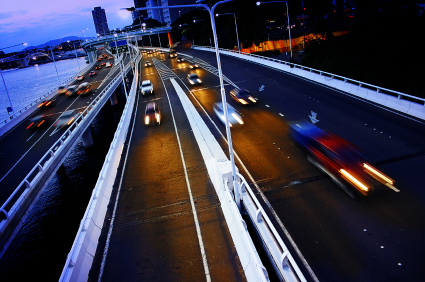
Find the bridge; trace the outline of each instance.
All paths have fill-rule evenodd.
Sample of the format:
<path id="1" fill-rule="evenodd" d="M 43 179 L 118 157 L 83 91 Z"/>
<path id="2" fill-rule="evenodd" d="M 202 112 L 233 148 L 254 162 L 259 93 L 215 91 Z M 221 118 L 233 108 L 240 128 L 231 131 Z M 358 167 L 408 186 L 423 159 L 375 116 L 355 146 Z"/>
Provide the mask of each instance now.
<path id="1" fill-rule="evenodd" d="M 268 256 L 275 264 L 262 271 L 272 276 L 274 271 L 289 281 L 359 281 L 404 279 L 414 281 L 422 278 L 423 244 L 421 239 L 424 229 L 422 217 L 424 208 L 423 180 L 424 144 L 423 99 L 291 64 L 221 49 L 227 93 L 237 87 L 249 89 L 257 100 L 257 105 L 247 108 L 229 101 L 243 117 L 244 127 L 232 130 L 234 145 L 245 204 L 243 217 L 228 218 L 239 214 L 233 203 L 232 188 L 227 185 L 228 169 L 224 126 L 214 113 L 213 106 L 219 99 L 219 85 L 214 55 L 205 46 L 177 52 L 187 60 L 179 64 L 164 54 L 144 55 L 138 62 L 126 109 L 85 215 L 61 276 L 62 281 L 85 279 L 92 268 L 90 280 L 101 277 L 102 281 L 131 280 L 142 277 L 146 280 L 215 280 L 246 281 L 260 275 Z M 378 168 L 396 180 L 399 193 L 387 188 L 379 190 L 371 197 L 353 200 L 326 175 L 306 159 L 291 143 L 288 136 L 288 121 L 307 119 L 314 116 L 321 128 L 333 132 L 359 146 Z M 153 99 L 160 100 L 162 119 L 159 127 L 143 127 L 145 104 Z M 194 70 L 203 80 L 203 85 L 193 87 L 186 81 L 188 61 L 197 63 L 201 68 Z M 137 95 L 137 85 L 144 79 L 151 79 L 155 89 L 154 97 Z M 244 254 L 240 245 L 251 247 L 257 233 L 272 234 L 271 241 L 263 238 Z M 246 235 L 236 237 L 235 233 L 246 230 L 243 222 L 253 226 L 248 241 Z M 266 246 L 266 254 L 258 261 L 261 245 Z M 146 60 L 153 61 L 154 67 L 143 67 Z M 250 207 L 255 209 L 253 219 Z"/>

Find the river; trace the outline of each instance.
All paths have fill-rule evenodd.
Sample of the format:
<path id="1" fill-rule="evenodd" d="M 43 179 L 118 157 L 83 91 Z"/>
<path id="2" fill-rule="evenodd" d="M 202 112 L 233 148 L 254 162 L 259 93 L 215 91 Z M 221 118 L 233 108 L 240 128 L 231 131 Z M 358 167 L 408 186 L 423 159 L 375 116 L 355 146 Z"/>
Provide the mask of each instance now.
<path id="1" fill-rule="evenodd" d="M 76 145 L 50 182 L 30 213 L 25 223 L 14 239 L 6 252 L 0 260 L 0 281 L 30 281 L 34 280 L 47 281 L 58 281 L 85 211 L 119 121 L 125 102 L 124 94 L 118 92 L 118 105 L 112 106 L 107 102 L 91 125 L 93 139 L 96 145 L 85 150 L 81 140 Z M 56 71 L 53 62 L 48 64 L 4 72 L 8 90 L 12 92 L 13 98 L 12 103 L 19 105 L 25 104 L 25 99 L 35 99 L 44 92 L 57 85 Z M 74 59 L 57 62 L 58 72 L 62 80 L 78 72 L 77 61 Z M 80 59 L 80 67 L 86 67 L 85 59 Z M 2 100 L 2 110 L 5 104 Z M 3 91 L 1 95 L 3 101 Z"/>
<path id="2" fill-rule="evenodd" d="M 26 106 L 31 102 L 47 93 L 48 92 L 57 88 L 60 83 L 79 72 L 79 70 L 84 68 L 88 65 L 83 57 L 71 59 L 62 60 L 55 62 L 30 66 L 26 68 L 3 70 L 2 73 L 4 81 L 0 79 L 0 122 L 7 118 L 8 118 L 7 107 L 10 107 L 10 102 L 7 93 L 9 94 L 12 105 L 15 111 L 18 111 Z"/>

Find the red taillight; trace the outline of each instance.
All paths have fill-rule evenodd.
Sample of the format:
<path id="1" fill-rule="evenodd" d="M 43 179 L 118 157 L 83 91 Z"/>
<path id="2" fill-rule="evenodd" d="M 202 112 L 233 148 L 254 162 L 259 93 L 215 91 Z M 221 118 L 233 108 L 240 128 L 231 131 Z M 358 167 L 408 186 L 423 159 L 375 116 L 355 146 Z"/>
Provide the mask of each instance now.
<path id="1" fill-rule="evenodd" d="M 42 125 L 45 121 L 45 120 L 41 121 L 37 126 L 38 127 Z"/>
<path id="2" fill-rule="evenodd" d="M 44 105 L 47 106 L 51 104 L 51 101 L 50 101 L 46 104 Z"/>
<path id="3" fill-rule="evenodd" d="M 69 125 L 73 122 L 74 118 L 75 117 L 71 118 L 71 120 L 66 124 Z"/>
<path id="4" fill-rule="evenodd" d="M 43 103 L 41 103 L 38 107 L 38 108 L 42 107 L 45 103 L 44 101 Z"/>
<path id="5" fill-rule="evenodd" d="M 25 129 L 29 129 L 33 124 L 34 126 L 34 122 L 33 122 Z"/>

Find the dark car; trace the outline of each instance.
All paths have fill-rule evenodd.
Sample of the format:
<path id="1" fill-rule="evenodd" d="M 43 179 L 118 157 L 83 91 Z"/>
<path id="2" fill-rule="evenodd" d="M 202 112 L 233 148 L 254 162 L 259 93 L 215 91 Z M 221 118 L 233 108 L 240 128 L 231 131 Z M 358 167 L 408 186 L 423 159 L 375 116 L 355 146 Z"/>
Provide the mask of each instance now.
<path id="1" fill-rule="evenodd" d="M 106 64 L 107 63 L 103 62 L 99 65 L 101 66 L 105 66 Z"/>
<path id="2" fill-rule="evenodd" d="M 179 56 L 179 58 L 178 56 L 176 60 L 178 61 L 176 62 L 182 62 L 186 60 L 184 58 Z"/>
<path id="3" fill-rule="evenodd" d="M 64 85 L 62 85 L 58 87 L 57 93 L 60 94 L 65 94 L 67 90 L 67 87 Z"/>
<path id="4" fill-rule="evenodd" d="M 78 87 L 77 92 L 78 95 L 86 95 L 90 94 L 90 93 L 92 89 L 92 84 L 91 84 L 87 82 L 83 83 Z"/>
<path id="5" fill-rule="evenodd" d="M 60 127 L 60 128 L 69 126 L 70 125 L 79 117 L 80 113 L 77 110 L 73 109 L 75 110 L 70 110 L 63 112 L 54 126 L 56 127 Z"/>
<path id="6" fill-rule="evenodd" d="M 257 103 L 257 100 L 251 96 L 251 94 L 245 89 L 238 89 L 236 88 L 230 91 L 230 96 L 236 101 L 244 105 Z"/>
<path id="7" fill-rule="evenodd" d="M 78 87 L 77 85 L 73 85 L 68 87 L 66 92 L 65 95 L 68 96 L 72 96 L 77 93 L 77 89 Z"/>
<path id="8" fill-rule="evenodd" d="M 96 74 L 96 72 L 94 71 L 90 71 L 89 76 L 95 76 Z"/>
<path id="9" fill-rule="evenodd" d="M 290 131 L 290 136 L 294 144 L 305 153 L 309 161 L 331 177 L 331 179 L 353 198 L 354 195 L 351 188 L 360 195 L 366 196 L 372 194 L 375 188 L 382 184 L 397 192 L 400 191 L 393 186 L 395 182 L 376 168 L 364 157 L 359 148 L 338 136 L 320 129 L 309 122 L 303 121 L 289 123 Z"/>
<path id="10" fill-rule="evenodd" d="M 101 66 L 100 65 L 96 65 L 95 69 L 97 70 L 101 69 Z"/>
<path id="11" fill-rule="evenodd" d="M 192 63 L 187 66 L 191 69 L 197 69 L 199 67 L 198 64 L 194 63 Z"/>
<path id="12" fill-rule="evenodd" d="M 191 85 L 197 85 L 202 83 L 202 81 L 198 76 L 197 74 L 193 73 L 189 73 L 187 77 L 188 80 Z"/>
<path id="13" fill-rule="evenodd" d="M 52 98 L 52 99 L 42 101 L 39 105 L 38 108 L 45 108 L 50 107 L 56 104 L 56 99 Z"/>
<path id="14" fill-rule="evenodd" d="M 80 75 L 76 77 L 76 80 L 80 80 L 78 81 L 84 80 L 84 75 Z"/>
<path id="15" fill-rule="evenodd" d="M 50 115 L 39 115 L 33 118 L 29 119 L 29 125 L 25 128 L 28 129 L 36 129 L 41 127 L 42 126 L 46 125 L 46 122 L 49 118 L 50 120 Z"/>
<path id="16" fill-rule="evenodd" d="M 149 102 L 146 107 L 145 114 L 145 124 L 148 125 L 152 123 L 155 124 L 160 124 L 161 119 L 161 115 L 159 105 L 157 102 Z"/>
<path id="17" fill-rule="evenodd" d="M 169 52 L 169 58 L 173 58 L 177 57 L 177 55 L 176 51 L 173 50 Z"/>
<path id="18" fill-rule="evenodd" d="M 152 62 L 150 61 L 146 61 L 145 63 L 145 67 L 152 66 Z"/>

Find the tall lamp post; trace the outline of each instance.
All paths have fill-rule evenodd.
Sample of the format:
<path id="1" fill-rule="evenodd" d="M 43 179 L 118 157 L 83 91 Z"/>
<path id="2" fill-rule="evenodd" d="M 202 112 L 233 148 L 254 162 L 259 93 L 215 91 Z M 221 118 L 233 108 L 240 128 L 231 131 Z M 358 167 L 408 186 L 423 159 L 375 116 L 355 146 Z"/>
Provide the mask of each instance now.
<path id="1" fill-rule="evenodd" d="M 5 89 L 7 94 L 10 105 L 11 110 L 12 112 L 12 116 L 13 116 L 15 112 L 14 111 L 10 96 L 8 92 L 2 72 L 1 67 L 0 68 L 0 72 Z M 2 50 L 6 49 L 23 45 L 25 46 L 28 44 L 26 43 L 20 43 L 15 45 L 2 48 L 0 48 L 0 50 Z M 10 112 L 8 108 L 8 113 Z"/>
<path id="2" fill-rule="evenodd" d="M 221 14 L 216 14 L 217 17 L 221 15 L 226 15 L 230 14 L 234 15 L 235 21 L 236 32 L 237 38 L 238 50 L 240 53 L 240 45 L 238 35 L 238 30 L 237 26 L 236 17 L 234 13 L 225 13 Z"/>
<path id="3" fill-rule="evenodd" d="M 210 15 L 211 24 L 214 38 L 215 48 L 217 63 L 217 67 L 219 74 L 220 86 L 224 112 L 226 132 L 227 136 L 229 151 L 230 158 L 232 170 L 232 181 L 234 189 L 235 200 L 237 205 L 239 209 L 241 208 L 240 203 L 241 192 L 237 180 L 236 170 L 234 158 L 233 146 L 231 136 L 230 128 L 229 124 L 228 111 L 224 86 L 222 70 L 221 63 L 218 46 L 217 36 L 214 16 L 214 12 L 217 6 L 224 3 L 232 1 L 233 0 L 224 0 L 216 3 L 211 8 L 205 4 L 197 4 L 181 5 L 152 7 L 146 8 L 123 8 L 122 10 L 134 11 L 135 10 L 161 9 L 166 8 L 174 8 L 197 7 L 201 7 L 208 11 Z"/>
<path id="4" fill-rule="evenodd" d="M 257 4 L 255 5 L 260 6 L 260 4 L 277 3 L 286 3 L 287 13 L 288 28 L 289 32 L 290 48 L 291 58 L 292 56 L 292 49 L 291 32 L 291 26 L 289 18 L 288 4 L 287 1 L 277 1 L 261 2 L 259 1 L 255 3 Z"/>
<path id="5" fill-rule="evenodd" d="M 77 58 L 76 47 L 75 49 L 75 44 L 72 42 L 74 49 L 76 59 L 79 59 Z M 79 61 L 77 60 L 79 70 L 80 72 L 80 68 Z M 71 43 L 69 40 L 66 42 Z"/>

